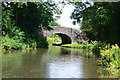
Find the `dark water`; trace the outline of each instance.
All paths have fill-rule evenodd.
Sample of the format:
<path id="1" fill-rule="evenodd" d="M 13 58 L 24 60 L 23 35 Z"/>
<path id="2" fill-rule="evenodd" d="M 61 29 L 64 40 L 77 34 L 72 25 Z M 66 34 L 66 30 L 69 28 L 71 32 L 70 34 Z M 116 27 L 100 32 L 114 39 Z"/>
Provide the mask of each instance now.
<path id="1" fill-rule="evenodd" d="M 49 47 L 49 49 L 44 49 L 30 50 L 10 51 L 4 52 L 2 55 L 2 77 L 5 78 L 93 78 L 104 77 L 102 72 L 102 75 L 101 72 L 101 67 L 96 65 L 96 60 L 95 58 L 91 58 L 85 57 L 86 56 L 81 54 L 85 54 L 85 51 L 72 50 L 64 49 L 66 48 L 56 47 Z M 107 77 L 112 77 L 110 76 L 109 76 Z"/>

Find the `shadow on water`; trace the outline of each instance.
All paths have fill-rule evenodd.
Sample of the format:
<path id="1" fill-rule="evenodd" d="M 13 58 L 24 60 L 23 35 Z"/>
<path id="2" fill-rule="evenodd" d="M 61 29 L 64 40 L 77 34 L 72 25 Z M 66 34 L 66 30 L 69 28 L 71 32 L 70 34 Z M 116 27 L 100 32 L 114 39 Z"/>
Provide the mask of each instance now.
<path id="1" fill-rule="evenodd" d="M 63 44 L 51 44 L 54 46 L 61 46 Z"/>
<path id="2" fill-rule="evenodd" d="M 52 46 L 48 48 L 50 49 L 42 49 L 42 48 L 34 50 L 10 51 L 4 52 L 2 56 L 2 77 L 5 78 L 97 78 L 101 77 L 101 74 L 97 72 L 101 69 L 101 67 L 96 65 L 96 60 L 93 58 L 85 58 L 83 54 L 87 52 L 83 51 L 69 49 L 58 47 L 54 47 Z"/>

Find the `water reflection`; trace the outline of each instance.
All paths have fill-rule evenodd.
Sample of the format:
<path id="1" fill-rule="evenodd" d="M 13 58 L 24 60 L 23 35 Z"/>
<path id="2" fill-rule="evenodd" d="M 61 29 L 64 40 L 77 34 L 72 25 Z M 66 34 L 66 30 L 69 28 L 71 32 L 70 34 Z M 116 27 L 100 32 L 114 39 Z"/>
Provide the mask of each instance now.
<path id="1" fill-rule="evenodd" d="M 96 71 L 100 69 L 100 67 L 96 65 L 96 60 L 93 58 L 86 58 L 83 56 L 80 55 L 84 53 L 84 52 L 77 51 L 71 50 L 67 50 L 63 48 L 59 47 L 51 47 L 48 49 L 41 49 L 26 51 L 15 51 L 5 52 L 2 56 L 2 70 L 3 74 L 2 77 L 5 78 L 98 78 L 99 76 L 100 75 Z"/>
<path id="2" fill-rule="evenodd" d="M 0 80 L 2 77 L 2 52 L 0 48 Z"/>
<path id="3" fill-rule="evenodd" d="M 65 63 L 61 62 L 58 63 L 56 62 L 52 63 L 48 63 L 48 70 L 49 72 L 48 73 L 50 78 L 82 78 L 83 76 L 83 72 L 80 68 L 82 67 L 80 63 L 71 63 L 63 62 Z"/>
<path id="4" fill-rule="evenodd" d="M 48 69 L 48 74 L 50 78 L 82 78 L 83 76 L 82 63 L 83 65 L 82 61 L 83 60 L 75 57 L 77 56 L 72 55 L 72 51 L 66 50 L 64 48 L 60 48 L 62 49 L 59 51 L 61 51 L 59 55 L 60 55 L 59 58 L 58 58 L 54 60 L 49 63 L 47 63 Z M 82 58 L 81 56 L 80 58 Z"/>

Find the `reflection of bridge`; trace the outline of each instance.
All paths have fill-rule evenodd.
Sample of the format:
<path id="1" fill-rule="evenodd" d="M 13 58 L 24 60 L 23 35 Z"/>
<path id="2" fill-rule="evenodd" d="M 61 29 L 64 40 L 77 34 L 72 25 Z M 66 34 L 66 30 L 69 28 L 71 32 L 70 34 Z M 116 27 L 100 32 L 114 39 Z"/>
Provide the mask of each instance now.
<path id="1" fill-rule="evenodd" d="M 82 41 L 81 33 L 80 30 L 79 30 L 72 28 L 64 27 L 54 26 L 49 28 L 51 29 L 49 30 L 44 30 L 41 32 L 38 33 L 43 36 L 45 38 L 53 34 L 56 34 L 60 36 L 62 40 L 62 44 L 70 44 L 77 43 Z"/>

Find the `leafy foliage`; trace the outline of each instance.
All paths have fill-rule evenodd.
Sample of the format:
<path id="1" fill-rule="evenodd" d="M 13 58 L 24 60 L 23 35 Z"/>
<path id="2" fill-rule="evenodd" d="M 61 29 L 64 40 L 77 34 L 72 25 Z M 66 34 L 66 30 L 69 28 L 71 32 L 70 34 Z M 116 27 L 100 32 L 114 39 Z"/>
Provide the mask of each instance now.
<path id="1" fill-rule="evenodd" d="M 3 6 L 2 9 L 2 27 L 3 25 L 2 29 L 3 33 L 2 31 L 3 36 L 1 41 L 3 42 L 4 41 L 3 45 L 3 49 L 6 45 L 8 47 L 4 49 L 11 49 L 28 48 L 43 47 L 47 47 L 48 44 L 47 44 L 46 40 L 41 38 L 41 36 L 37 33 L 41 31 L 43 30 L 41 29 L 47 29 L 49 25 L 53 20 L 54 22 L 53 14 L 55 13 L 59 13 L 59 11 L 56 4 L 54 3 L 50 3 L 46 2 L 42 3 L 36 2 L 3 2 L 2 5 Z M 11 42 L 11 44 L 8 43 Z"/>
<path id="2" fill-rule="evenodd" d="M 81 30 L 85 31 L 90 40 L 93 40 L 94 42 L 82 44 L 83 47 L 84 45 L 84 48 L 91 50 L 93 54 L 97 56 L 99 65 L 104 65 L 102 66 L 107 67 L 107 69 L 110 73 L 114 74 L 114 72 L 118 74 L 119 74 L 119 70 L 120 68 L 119 64 L 120 52 L 120 48 L 117 46 L 120 45 L 120 36 L 119 34 L 120 30 L 119 23 L 120 13 L 120 9 L 117 8 L 120 7 L 120 2 L 96 2 L 92 5 L 91 3 L 85 2 L 76 2 L 74 3 L 75 9 L 71 16 L 71 18 L 76 19 L 81 25 Z M 111 45 L 112 44 L 114 45 Z"/>
<path id="3" fill-rule="evenodd" d="M 61 25 L 54 21 L 50 23 L 49 26 L 61 26 Z"/>
<path id="4" fill-rule="evenodd" d="M 111 67 L 119 68 L 119 63 L 118 65 L 119 61 L 118 63 L 120 56 L 120 49 L 117 44 L 113 45 L 109 46 L 111 45 L 105 45 L 107 46 L 103 49 L 105 50 L 100 50 L 100 53 L 102 61 L 101 61 L 103 65 Z"/>
<path id="5" fill-rule="evenodd" d="M 120 38 L 118 37 L 120 37 L 119 33 L 120 31 L 119 22 L 120 14 L 119 16 L 120 12 L 120 9 L 117 8 L 120 7 L 120 2 L 97 2 L 93 4 L 95 5 L 91 5 L 91 4 L 87 2 L 85 3 L 80 2 L 76 2 L 74 3 L 76 8 L 75 9 L 73 13 L 72 14 L 71 18 L 77 19 L 77 21 L 81 23 L 82 27 L 81 25 L 81 30 L 86 31 L 86 32 L 88 36 L 91 40 L 96 40 L 104 42 L 104 41 L 110 43 L 115 44 L 115 43 L 119 44 Z"/>

